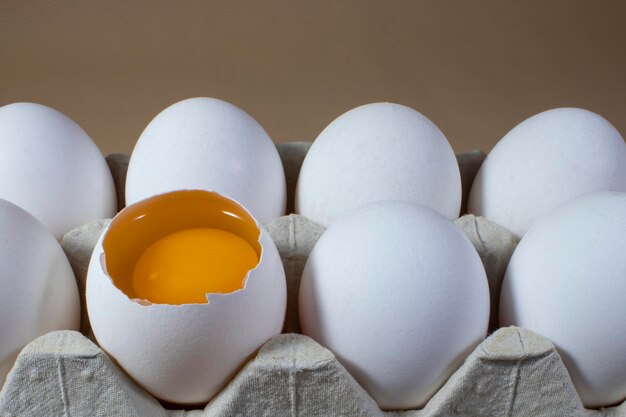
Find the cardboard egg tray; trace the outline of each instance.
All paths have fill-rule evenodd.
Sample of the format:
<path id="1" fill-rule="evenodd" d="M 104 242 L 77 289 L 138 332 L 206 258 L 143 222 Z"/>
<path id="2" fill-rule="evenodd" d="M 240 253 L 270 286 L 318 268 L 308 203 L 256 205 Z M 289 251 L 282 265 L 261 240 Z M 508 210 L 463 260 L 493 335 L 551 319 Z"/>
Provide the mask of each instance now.
<path id="1" fill-rule="evenodd" d="M 424 417 L 437 416 L 562 416 L 572 417 L 585 416 L 626 417 L 626 403 L 598 410 L 585 409 L 553 344 L 540 336 L 522 328 L 510 327 L 496 330 L 478 346 L 422 410 L 382 411 L 336 359 L 332 353 L 309 338 L 299 334 L 297 297 L 300 277 L 309 252 L 325 229 L 300 215 L 288 215 L 280 218 L 265 226 L 277 245 L 283 261 L 288 283 L 288 302 L 284 333 L 269 340 L 223 389 L 202 409 L 184 410 L 159 402 L 137 385 L 95 344 L 84 307 L 84 287 L 89 259 L 94 246 L 108 220 L 97 220 L 65 234 L 62 245 L 73 267 L 83 299 L 83 318 L 80 332 L 70 331 L 52 332 L 36 339 L 24 348 L 0 393 L 0 417 L 62 416 L 67 417 L 97 416 L 158 417 L 295 416 L 372 416 Z M 496 317 L 500 285 L 509 259 L 517 243 L 511 232 L 478 216 L 464 215 L 455 222 L 466 234 L 475 246 L 486 268 L 492 299 L 492 318 Z M 304 141 L 277 145 L 287 176 L 289 212 L 293 211 L 293 195 L 301 163 L 310 145 Z M 485 155 L 480 150 L 458 156 L 465 196 Z M 120 208 L 123 207 L 124 185 L 128 156 L 117 154 L 107 158 L 117 186 Z"/>

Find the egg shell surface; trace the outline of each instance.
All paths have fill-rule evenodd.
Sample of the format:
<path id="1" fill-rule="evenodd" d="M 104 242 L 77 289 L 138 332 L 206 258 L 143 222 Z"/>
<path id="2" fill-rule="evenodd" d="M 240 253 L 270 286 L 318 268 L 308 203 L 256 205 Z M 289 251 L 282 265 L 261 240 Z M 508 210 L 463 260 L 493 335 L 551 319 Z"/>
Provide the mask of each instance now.
<path id="1" fill-rule="evenodd" d="M 408 107 L 392 103 L 374 103 L 358 107 L 343 114 L 326 127 L 313 143 L 305 158 L 298 179 L 295 201 L 295 211 L 326 227 L 336 220 L 341 214 L 371 202 L 386 200 L 403 200 L 423 205 L 435 210 L 452 220 L 458 218 L 461 201 L 461 181 L 459 168 L 454 152 L 442 132 L 425 116 Z"/>
<path id="2" fill-rule="evenodd" d="M 56 330 L 78 330 L 80 321 L 80 303 L 77 285 L 70 265 L 58 242 L 44 225 L 23 209 L 5 200 L 0 199 L 0 388 L 4 382 L 6 377 L 23 347 L 36 338 L 48 332 Z"/>
<path id="3" fill-rule="evenodd" d="M 43 105 L 31 103 L 15 103 L 0 107 L 0 197 L 20 206 L 37 218 L 59 239 L 67 232 L 92 220 L 113 217 L 117 207 L 115 190 L 110 170 L 96 145 L 80 126 L 62 113 Z"/>
<path id="4" fill-rule="evenodd" d="M 466 236 L 445 217 L 428 208 L 401 201 L 384 201 L 370 204 L 347 214 L 332 225 L 320 238 L 309 257 L 303 273 L 299 297 L 299 312 L 303 332 L 331 350 L 352 375 L 383 409 L 405 409 L 422 407 L 486 335 L 489 317 L 489 295 L 486 275 L 479 256 Z"/>
<path id="5" fill-rule="evenodd" d="M 562 203 L 577 196 L 600 191 L 626 191 L 626 145 L 620 134 L 607 120 L 592 112 L 576 108 L 557 108 L 537 114 L 519 124 L 503 137 L 488 155 L 475 177 L 468 201 L 468 212 L 488 219 L 511 230 L 519 239 L 537 219 Z"/>
<path id="6" fill-rule="evenodd" d="M 527 328 L 547 338 L 554 343 L 585 406 L 589 408 L 612 405 L 626 399 L 626 240 L 626 193 L 602 192 L 579 197 L 562 205 L 536 223 L 525 235 L 514 252 L 505 274 L 500 301 L 500 326 L 514 325 Z"/>
<path id="7" fill-rule="evenodd" d="M 192 98 L 177 103 L 165 109 L 150 122 L 139 139 L 132 153 L 126 179 L 126 203 L 130 204 L 151 196 L 179 189 L 202 189 L 216 192 L 234 199 L 242 204 L 262 223 L 266 223 L 284 214 L 286 206 L 286 181 L 280 157 L 272 141 L 263 128 L 248 114 L 232 104 L 214 98 Z"/>
<path id="8" fill-rule="evenodd" d="M 106 237 L 110 224 L 97 243 L 89 265 L 86 294 L 88 312 L 94 334 L 100 346 L 140 385 L 159 399 L 180 404 L 202 404 L 218 393 L 258 348 L 273 336 L 280 333 L 284 320 L 286 305 L 286 285 L 284 271 L 277 249 L 268 234 L 261 228 L 259 240 L 262 249 L 258 266 L 249 272 L 242 289 L 228 294 L 207 294 L 208 304 L 185 304 L 179 305 L 151 304 L 131 299 L 114 284 L 103 268 L 103 241 Z"/>

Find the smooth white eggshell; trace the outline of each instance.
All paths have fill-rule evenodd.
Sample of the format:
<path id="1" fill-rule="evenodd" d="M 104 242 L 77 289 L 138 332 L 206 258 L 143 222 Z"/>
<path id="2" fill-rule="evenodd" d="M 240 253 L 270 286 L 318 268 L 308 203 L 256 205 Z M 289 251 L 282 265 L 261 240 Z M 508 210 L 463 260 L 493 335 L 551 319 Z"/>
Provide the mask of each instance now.
<path id="1" fill-rule="evenodd" d="M 304 270 L 299 295 L 300 316 L 303 332 L 331 350 L 347 369 L 383 409 L 402 409 L 422 407 L 486 335 L 490 307 L 487 279 L 479 256 L 466 236 L 449 220 L 430 209 L 405 202 L 387 201 L 369 204 L 346 215 L 332 225 L 321 237 L 311 253 Z"/>
<path id="2" fill-rule="evenodd" d="M 475 177 L 468 201 L 468 213 L 482 216 L 511 230 L 517 237 L 521 237 L 539 217 L 571 198 L 598 191 L 626 191 L 626 146 L 618 131 L 604 118 L 587 110 L 572 108 L 557 108 L 540 113 L 520 123 L 502 138 L 488 155 Z"/>
<path id="3" fill-rule="evenodd" d="M 228 294 L 209 294 L 207 304 L 167 305 L 163 304 L 143 305 L 130 299 L 116 287 L 103 269 L 101 259 L 103 252 L 102 242 L 106 232 L 99 239 L 89 265 L 86 294 L 88 313 L 94 334 L 100 346 L 138 383 L 158 398 L 175 403 L 184 404 L 205 403 L 219 391 L 262 344 L 281 331 L 284 321 L 286 305 L 286 283 L 283 267 L 276 247 L 266 232 L 262 230 L 259 240 L 262 247 L 261 258 L 257 267 L 250 271 L 244 289 Z"/>
<path id="4" fill-rule="evenodd" d="M 263 128 L 248 114 L 232 104 L 214 98 L 192 98 L 177 103 L 165 109 L 150 122 L 139 139 L 132 153 L 126 179 L 126 203 L 130 204 L 151 196 L 179 189 L 200 189 L 217 192 L 241 202 L 260 223 L 266 223 L 284 214 L 286 203 L 286 182 L 281 160 L 273 143 Z"/>
<path id="5" fill-rule="evenodd" d="M 298 179 L 295 201 L 296 212 L 318 223 L 327 227 L 343 213 L 374 201 L 391 200 L 402 200 L 424 205 L 437 211 L 452 220 L 458 218 L 461 201 L 461 182 L 459 169 L 454 152 L 442 132 L 428 118 L 408 107 L 391 103 L 374 103 L 358 107 L 343 114 L 326 127 L 313 143 L 305 158 Z"/>
<path id="6" fill-rule="evenodd" d="M 15 103 L 0 107 L 0 197 L 12 202 L 25 209 L 39 220 L 59 239 L 67 232 L 92 220 L 113 217 L 117 207 L 115 190 L 111 174 L 104 158 L 95 144 L 80 126 L 63 114 L 49 107 L 32 103 Z"/>
<path id="7" fill-rule="evenodd" d="M 585 406 L 591 408 L 615 404 L 626 400 L 626 193 L 602 192 L 577 198 L 559 207 L 536 223 L 525 235 L 512 256 L 504 279 L 500 301 L 500 322 L 501 326 L 514 325 L 527 328 L 547 338 L 555 344 Z"/>
<path id="8" fill-rule="evenodd" d="M 22 348 L 34 339 L 48 332 L 56 330 L 78 330 L 80 321 L 80 303 L 77 285 L 70 265 L 60 245 L 54 237 L 38 220 L 21 208 L 7 201 L 0 199 L 0 388 L 4 382 L 6 376 Z"/>

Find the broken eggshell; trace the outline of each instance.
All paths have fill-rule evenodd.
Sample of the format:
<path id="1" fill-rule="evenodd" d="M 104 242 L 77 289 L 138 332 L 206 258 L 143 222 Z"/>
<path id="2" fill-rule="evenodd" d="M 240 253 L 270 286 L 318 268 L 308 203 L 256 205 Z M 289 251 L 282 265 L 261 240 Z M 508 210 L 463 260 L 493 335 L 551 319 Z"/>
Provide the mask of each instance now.
<path id="1" fill-rule="evenodd" d="M 286 288 L 284 272 L 278 252 L 270 237 L 246 209 L 233 200 L 216 193 L 198 190 L 186 190 L 164 194 L 141 201 L 126 208 L 117 215 L 101 236 L 92 255 L 88 272 L 86 295 L 88 311 L 93 331 L 100 346 L 140 385 L 156 397 L 169 402 L 189 405 L 205 403 L 218 393 L 257 349 L 273 336 L 280 333 L 284 320 L 286 304 Z M 207 304 L 183 304 L 179 305 L 157 304 L 135 299 L 120 288 L 119 277 L 109 276 L 106 269 L 112 265 L 107 256 L 126 254 L 130 251 L 142 251 L 131 241 L 137 230 L 121 230 L 126 218 L 139 214 L 138 208 L 150 209 L 150 205 L 167 204 L 179 204 L 186 211 L 179 214 L 182 223 L 190 223 L 195 204 L 189 204 L 188 197 L 197 198 L 207 204 L 219 200 L 226 205 L 222 210 L 231 222 L 235 212 L 248 223 L 244 226 L 257 232 L 260 255 L 258 265 L 247 273 L 240 290 L 224 294 L 207 294 Z M 162 226 L 163 220 L 149 214 L 137 217 L 149 233 Z M 121 238 L 118 248 L 107 246 L 107 237 L 116 235 Z M 206 223 L 188 225 L 177 230 L 193 227 L 212 227 Z M 171 228 L 160 232 L 153 241 L 172 232 Z M 120 277 L 128 281 L 132 277 Z"/>

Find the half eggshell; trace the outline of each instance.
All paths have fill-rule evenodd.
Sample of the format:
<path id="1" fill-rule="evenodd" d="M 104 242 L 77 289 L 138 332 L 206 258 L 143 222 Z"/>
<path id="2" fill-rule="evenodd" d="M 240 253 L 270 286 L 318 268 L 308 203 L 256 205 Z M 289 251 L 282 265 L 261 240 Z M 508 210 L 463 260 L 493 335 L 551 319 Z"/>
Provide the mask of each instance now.
<path id="1" fill-rule="evenodd" d="M 117 215 L 101 236 L 92 255 L 88 272 L 86 295 L 88 312 L 95 337 L 102 348 L 140 385 L 159 399 L 180 404 L 204 404 L 217 394 L 257 349 L 273 336 L 280 333 L 284 320 L 286 304 L 286 287 L 284 271 L 278 252 L 272 240 L 245 208 L 234 201 L 216 193 L 198 190 L 188 190 L 169 193 L 147 199 L 127 207 Z M 138 205 L 144 205 L 144 209 L 152 204 L 180 203 L 181 207 L 194 207 L 194 199 L 208 204 L 220 200 L 229 206 L 223 212 L 232 215 L 236 210 L 257 231 L 260 256 L 257 266 L 248 272 L 241 289 L 227 294 L 207 294 L 207 304 L 158 305 L 135 298 L 106 272 L 111 263 L 107 256 L 134 255 L 128 252 L 140 252 L 140 248 L 133 247 L 132 240 L 137 230 L 120 230 L 125 218 L 136 216 Z M 144 232 L 153 233 L 164 224 L 165 220 L 148 214 L 140 218 Z M 107 246 L 107 238 L 117 233 L 118 248 Z M 180 215 L 183 219 L 194 217 L 183 211 Z M 160 234 L 172 233 L 166 227 Z M 188 227 L 208 227 L 204 224 Z"/>

